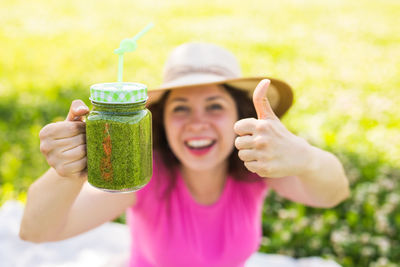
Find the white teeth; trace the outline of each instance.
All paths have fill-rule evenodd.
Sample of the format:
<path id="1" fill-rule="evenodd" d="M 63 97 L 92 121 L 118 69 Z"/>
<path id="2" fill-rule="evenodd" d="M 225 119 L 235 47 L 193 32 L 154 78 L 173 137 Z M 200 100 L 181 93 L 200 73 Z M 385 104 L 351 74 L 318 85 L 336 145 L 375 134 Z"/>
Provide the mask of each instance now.
<path id="1" fill-rule="evenodd" d="M 211 145 L 212 142 L 214 142 L 210 139 L 203 139 L 201 140 L 193 140 L 187 141 L 187 145 L 191 147 L 196 148 L 203 147 Z"/>

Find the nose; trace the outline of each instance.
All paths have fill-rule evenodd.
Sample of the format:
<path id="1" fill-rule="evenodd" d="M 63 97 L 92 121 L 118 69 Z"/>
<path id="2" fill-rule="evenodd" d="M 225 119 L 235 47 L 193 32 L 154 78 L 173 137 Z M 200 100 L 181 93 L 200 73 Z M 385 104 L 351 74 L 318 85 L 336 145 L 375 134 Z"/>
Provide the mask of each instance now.
<path id="1" fill-rule="evenodd" d="M 209 125 L 210 125 L 206 118 L 206 116 L 200 112 L 196 111 L 197 112 L 193 112 L 187 124 L 187 129 L 193 131 L 197 132 L 208 129 Z"/>
<path id="2" fill-rule="evenodd" d="M 190 122 L 187 127 L 188 130 L 195 132 L 199 132 L 207 129 L 208 127 L 208 123 L 202 122 Z"/>

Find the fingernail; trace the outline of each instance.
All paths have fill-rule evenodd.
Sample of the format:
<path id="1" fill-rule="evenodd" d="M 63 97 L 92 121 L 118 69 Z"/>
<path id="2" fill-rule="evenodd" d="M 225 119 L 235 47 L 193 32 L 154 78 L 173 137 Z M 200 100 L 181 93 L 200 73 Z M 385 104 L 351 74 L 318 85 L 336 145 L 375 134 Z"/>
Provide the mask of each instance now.
<path id="1" fill-rule="evenodd" d="M 74 110 L 77 112 L 81 111 L 82 110 L 87 110 L 87 108 L 83 106 L 79 106 Z"/>

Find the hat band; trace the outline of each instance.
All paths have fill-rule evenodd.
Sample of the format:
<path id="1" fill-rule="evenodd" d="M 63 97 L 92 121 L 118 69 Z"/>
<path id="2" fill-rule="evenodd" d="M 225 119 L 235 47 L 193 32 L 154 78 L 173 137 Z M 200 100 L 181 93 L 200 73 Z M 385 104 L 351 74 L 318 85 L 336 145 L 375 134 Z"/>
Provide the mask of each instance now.
<path id="1" fill-rule="evenodd" d="M 237 74 L 227 69 L 220 66 L 206 66 L 202 67 L 196 66 L 191 66 L 188 65 L 184 66 L 179 66 L 171 68 L 169 70 L 164 76 L 164 83 L 166 83 L 186 75 L 191 74 L 211 74 L 220 76 L 228 78 L 235 78 L 239 77 L 239 74 Z"/>

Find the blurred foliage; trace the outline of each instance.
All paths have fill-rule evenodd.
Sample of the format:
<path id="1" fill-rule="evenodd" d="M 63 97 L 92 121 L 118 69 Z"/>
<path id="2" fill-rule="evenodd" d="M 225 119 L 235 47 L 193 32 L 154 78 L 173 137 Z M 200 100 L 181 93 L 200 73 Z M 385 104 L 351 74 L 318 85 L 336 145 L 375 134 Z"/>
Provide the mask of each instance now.
<path id="1" fill-rule="evenodd" d="M 350 199 L 344 202 L 334 209 L 315 209 L 285 200 L 274 193 L 269 195 L 265 204 L 263 222 L 264 235 L 260 251 L 266 252 L 273 251 L 298 257 L 313 255 L 318 255 L 335 260 L 345 266 L 397 266 L 400 258 L 400 242 L 398 237 L 400 233 L 400 208 L 398 204 L 400 200 L 400 169 L 391 166 L 377 158 L 366 156 L 365 157 L 347 152 L 335 151 L 344 164 L 348 175 L 352 182 L 352 195 Z"/>
<path id="2" fill-rule="evenodd" d="M 159 1 L 92 1 L 58 1 L 40 0 L 32 2 L 20 0 L 2 0 L 0 12 L 0 121 L 0 205 L 9 199 L 25 200 L 28 186 L 49 167 L 39 151 L 38 133 L 45 124 L 65 119 L 71 100 L 81 98 L 88 104 L 88 88 L 92 83 L 115 81 L 117 74 L 117 57 L 112 52 L 123 38 L 131 37 L 152 20 L 156 25 L 138 44 L 138 49 L 125 57 L 124 80 L 142 82 L 154 87 L 160 84 L 163 64 L 169 51 L 178 44 L 189 41 L 208 41 L 227 47 L 237 56 L 243 68 L 243 75 L 267 75 L 285 80 L 294 87 L 295 105 L 283 119 L 288 128 L 317 146 L 335 153 L 343 162 L 352 187 L 352 197 L 334 209 L 314 209 L 284 200 L 272 193 L 266 201 L 263 220 L 264 236 L 260 251 L 296 256 L 321 256 L 332 258 L 344 266 L 368 266 L 372 267 L 395 266 L 400 262 L 399 232 L 400 228 L 399 192 L 400 142 L 400 47 L 400 2 L 396 0 L 371 1 L 343 0 L 332 1 L 302 0 L 263 1 L 251 0 L 185 1 L 181 0 Z"/>

